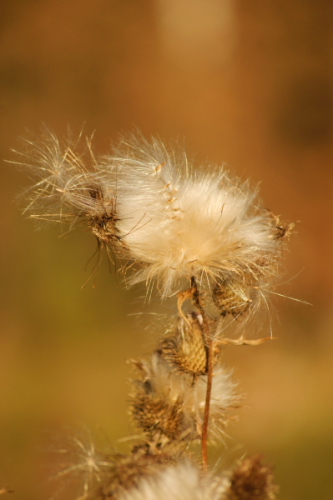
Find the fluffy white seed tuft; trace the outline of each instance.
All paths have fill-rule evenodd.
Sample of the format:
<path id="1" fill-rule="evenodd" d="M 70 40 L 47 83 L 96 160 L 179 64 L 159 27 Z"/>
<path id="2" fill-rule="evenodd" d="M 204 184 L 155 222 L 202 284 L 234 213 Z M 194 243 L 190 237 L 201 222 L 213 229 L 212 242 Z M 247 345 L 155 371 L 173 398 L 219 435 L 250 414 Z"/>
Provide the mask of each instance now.
<path id="1" fill-rule="evenodd" d="M 265 258 L 266 271 L 274 273 L 277 248 L 271 214 L 260 206 L 256 198 L 256 191 L 251 191 L 247 182 L 242 184 L 236 179 L 230 177 L 222 167 L 196 171 L 190 166 L 184 153 L 169 152 L 161 142 L 155 139 L 150 143 L 133 138 L 121 144 L 116 156 L 108 159 L 114 166 L 118 176 L 117 199 L 118 229 L 121 237 L 129 249 L 132 260 L 142 263 L 142 267 L 131 279 L 131 283 L 156 280 L 162 296 L 167 296 L 179 291 L 184 284 L 184 277 L 188 282 L 193 275 L 200 282 L 216 281 L 227 274 L 233 273 L 238 276 L 247 274 L 254 275 L 260 258 Z"/>
<path id="2" fill-rule="evenodd" d="M 82 221 L 89 225 L 100 243 L 110 249 L 132 268 L 135 263 L 135 269 L 128 282 L 132 284 L 144 281 L 149 285 L 155 283 L 162 297 L 170 296 L 189 286 L 191 278 L 195 278 L 201 289 L 207 286 L 222 314 L 241 315 L 259 295 L 256 291 L 266 286 L 276 274 L 277 269 L 279 244 L 287 230 L 270 212 L 263 208 L 257 198 L 257 190 L 252 190 L 248 182 L 242 183 L 236 178 L 231 177 L 223 167 L 195 170 L 188 161 L 185 153 L 176 148 L 167 148 L 157 138 L 150 141 L 133 136 L 121 141 L 110 156 L 100 159 L 94 157 L 90 142 L 79 152 L 78 145 L 68 141 L 62 144 L 50 133 L 45 133 L 43 142 L 35 145 L 27 140 L 30 150 L 23 154 L 25 161 L 21 163 L 29 166 L 39 179 L 30 193 L 29 210 L 42 205 L 42 212 L 34 216 L 59 220 Z"/>
<path id="3" fill-rule="evenodd" d="M 222 496 L 228 487 L 228 481 L 221 479 L 215 481 L 210 478 L 202 478 L 197 468 L 189 462 L 181 463 L 175 466 L 171 466 L 156 476 L 143 479 L 139 482 L 138 487 L 130 490 L 122 495 L 119 500 L 192 500 L 221 500 Z"/>

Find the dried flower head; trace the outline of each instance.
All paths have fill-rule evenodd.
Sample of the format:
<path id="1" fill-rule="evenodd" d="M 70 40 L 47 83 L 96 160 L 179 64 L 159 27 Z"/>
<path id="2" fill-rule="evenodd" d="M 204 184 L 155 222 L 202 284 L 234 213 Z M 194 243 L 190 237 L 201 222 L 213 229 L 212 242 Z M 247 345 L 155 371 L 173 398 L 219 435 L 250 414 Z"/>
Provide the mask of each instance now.
<path id="1" fill-rule="evenodd" d="M 93 500 L 105 500 L 109 499 L 116 500 L 126 498 L 126 492 L 137 491 L 138 486 L 142 480 L 150 480 L 160 474 L 170 466 L 174 466 L 177 462 L 177 458 L 166 453 L 157 453 L 155 454 L 147 453 L 142 449 L 139 448 L 130 455 L 114 455 L 110 457 L 110 467 L 96 488 L 91 490 L 86 498 Z"/>
<path id="2" fill-rule="evenodd" d="M 119 499 L 124 492 L 136 487 L 141 479 L 157 475 L 168 467 L 184 460 L 182 453 L 177 446 L 172 445 L 163 447 L 163 451 L 146 443 L 137 444 L 128 455 L 107 451 L 109 452 L 99 450 L 90 433 L 86 433 L 80 435 L 66 436 L 60 448 L 53 450 L 57 455 L 57 471 L 51 476 L 50 480 L 57 480 L 58 486 L 58 497 L 66 490 L 78 492 L 77 500 L 94 500 Z"/>
<path id="3" fill-rule="evenodd" d="M 133 389 L 131 397 L 131 414 L 137 425 L 153 440 L 159 440 L 161 444 L 171 441 L 186 442 L 199 439 L 201 435 L 206 396 L 207 380 L 207 375 L 196 376 L 173 369 L 170 363 L 166 362 L 160 352 L 155 352 L 149 360 L 134 362 L 141 378 L 133 381 Z M 230 411 L 239 405 L 239 397 L 235 391 L 235 384 L 232 380 L 230 374 L 223 369 L 220 365 L 216 365 L 214 372 L 214 383 L 211 398 L 210 429 L 210 439 L 213 440 L 221 438 L 229 417 Z"/>
<path id="4" fill-rule="evenodd" d="M 184 286 L 184 279 L 189 283 L 192 276 L 199 282 L 214 287 L 231 283 L 229 287 L 251 288 L 258 287 L 273 277 L 276 272 L 279 234 L 274 219 L 268 211 L 261 207 L 255 190 L 251 190 L 249 185 L 231 177 L 223 168 L 212 168 L 194 171 L 183 152 L 168 149 L 159 141 L 154 139 L 150 142 L 133 137 L 128 141 L 123 141 L 109 160 L 116 168 L 118 177 L 117 204 L 119 221 L 117 225 L 121 237 L 129 249 L 131 259 L 141 264 L 141 268 L 132 278 L 132 282 L 156 280 L 162 296 L 172 295 Z"/>
<path id="5" fill-rule="evenodd" d="M 275 500 L 277 491 L 278 491 L 278 487 L 274 484 L 273 479 L 272 469 L 262 463 L 262 456 L 257 455 L 244 459 L 244 461 L 230 474 L 230 485 L 226 496 L 226 500 Z"/>
<path id="6" fill-rule="evenodd" d="M 275 276 L 277 269 L 279 244 L 289 229 L 261 205 L 257 198 L 257 191 L 251 189 L 248 182 L 243 183 L 232 177 L 223 167 L 194 170 L 184 153 L 177 148 L 166 148 L 161 141 L 154 139 L 150 141 L 134 136 L 122 140 L 108 157 L 96 160 L 88 140 L 85 152 L 78 153 L 78 145 L 69 142 L 62 144 L 50 133 L 46 133 L 42 143 L 34 144 L 28 141 L 31 150 L 25 154 L 25 164 L 30 166 L 38 177 L 28 208 L 33 210 L 40 205 L 45 206 L 39 216 L 58 220 L 83 221 L 88 224 L 99 241 L 131 266 L 134 262 L 138 266 L 129 280 L 130 284 L 141 282 L 156 283 L 162 297 L 170 296 L 189 284 L 192 277 L 211 291 L 215 302 L 222 314 L 242 315 L 260 295 L 260 290 Z"/>
<path id="7" fill-rule="evenodd" d="M 173 367 L 190 374 L 195 375 L 203 375 L 207 373 L 207 363 L 208 359 L 207 346 L 205 345 L 203 327 L 200 314 L 193 313 L 186 318 L 180 317 L 175 327 L 165 335 L 161 342 L 161 351 L 162 355 Z M 218 350 L 216 349 L 213 354 L 214 358 L 213 363 L 215 365 L 217 361 Z"/>

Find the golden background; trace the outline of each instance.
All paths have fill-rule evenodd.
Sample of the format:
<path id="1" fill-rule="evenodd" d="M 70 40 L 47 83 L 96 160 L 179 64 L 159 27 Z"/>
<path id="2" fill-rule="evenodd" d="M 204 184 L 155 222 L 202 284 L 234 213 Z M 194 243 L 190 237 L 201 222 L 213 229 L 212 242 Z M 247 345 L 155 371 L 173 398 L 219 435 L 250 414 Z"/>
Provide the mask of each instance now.
<path id="1" fill-rule="evenodd" d="M 137 127 L 145 136 L 158 135 L 164 140 L 179 139 L 195 162 L 227 163 L 241 178 L 250 178 L 253 185 L 261 181 L 261 194 L 267 207 L 284 218 L 298 223 L 285 255 L 284 272 L 276 292 L 312 303 L 307 304 L 272 296 L 272 329 L 278 339 L 258 347 L 227 347 L 224 354 L 225 365 L 233 367 L 242 392 L 247 393 L 247 407 L 241 410 L 239 420 L 230 426 L 226 450 L 222 447 L 212 455 L 228 463 L 245 453 L 262 452 L 267 463 L 274 464 L 282 500 L 330 500 L 333 496 L 333 436 L 332 197 L 332 143 L 331 2 L 327 0 L 149 0 L 2 0 L 0 6 L 0 157 L 8 161 L 17 159 L 10 149 L 21 149 L 18 137 L 31 132 L 38 135 L 44 122 L 61 138 L 69 126 L 75 132 L 95 133 L 95 152 L 107 155 L 111 141 Z M 130 370 L 125 360 L 152 351 L 159 335 L 146 328 L 155 312 L 169 312 L 154 299 L 140 319 L 144 289 L 125 290 L 104 259 L 95 279 L 82 288 L 95 263 L 87 263 L 97 247 L 91 235 L 83 230 L 59 239 L 60 227 L 51 225 L 43 231 L 21 214 L 25 201 L 15 197 L 31 184 L 28 173 L 9 163 L 1 162 L 1 192 L 0 413 L 0 485 L 15 490 L 13 499 L 36 500 L 50 498 L 60 485 L 47 483 L 51 451 L 62 447 L 53 438 L 68 428 L 99 429 L 120 450 L 117 440 L 135 433 L 126 413 Z M 59 491 L 59 498 L 68 498 Z"/>

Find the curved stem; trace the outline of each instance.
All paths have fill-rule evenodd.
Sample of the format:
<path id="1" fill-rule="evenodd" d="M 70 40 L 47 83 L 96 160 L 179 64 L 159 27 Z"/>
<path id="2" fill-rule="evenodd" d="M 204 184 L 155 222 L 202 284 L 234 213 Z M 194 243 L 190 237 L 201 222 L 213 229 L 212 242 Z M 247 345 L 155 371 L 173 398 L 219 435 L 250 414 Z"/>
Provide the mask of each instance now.
<path id="1" fill-rule="evenodd" d="M 208 432 L 210 412 L 210 407 L 211 397 L 213 378 L 213 363 L 212 340 L 210 336 L 206 339 L 207 351 L 207 380 L 206 397 L 204 414 L 204 418 L 202 430 L 202 451 L 203 467 L 206 472 L 208 468 L 208 453 L 207 449 L 208 445 Z"/>
<path id="2" fill-rule="evenodd" d="M 200 295 L 195 278 L 191 277 L 191 285 L 193 292 L 193 300 L 202 317 L 203 336 L 206 349 L 207 361 L 207 381 L 206 396 L 201 438 L 202 458 L 204 472 L 208 470 L 208 434 L 210 411 L 211 394 L 212 390 L 213 374 L 213 339 L 210 330 L 208 317 L 200 299 Z"/>

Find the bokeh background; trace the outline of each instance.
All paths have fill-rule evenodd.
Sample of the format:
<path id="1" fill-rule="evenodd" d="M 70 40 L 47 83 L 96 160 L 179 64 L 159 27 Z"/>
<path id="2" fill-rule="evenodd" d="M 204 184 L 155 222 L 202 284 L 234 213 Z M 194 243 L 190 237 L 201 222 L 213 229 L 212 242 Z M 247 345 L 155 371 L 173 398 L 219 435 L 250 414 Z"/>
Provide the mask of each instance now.
<path id="1" fill-rule="evenodd" d="M 224 359 L 227 366 L 233 367 L 243 393 L 248 393 L 247 404 L 229 430 L 230 438 L 214 457 L 228 463 L 245 453 L 262 452 L 267 463 L 273 464 L 283 500 L 333 499 L 333 442 L 332 187 L 332 133 L 331 2 L 327 0 L 123 0 L 1 0 L 0 9 L 0 158 L 16 160 L 11 150 L 22 148 L 18 139 L 29 131 L 38 135 L 43 122 L 59 136 L 65 135 L 68 124 L 74 132 L 95 133 L 94 144 L 96 153 L 108 154 L 111 141 L 137 127 L 144 135 L 179 140 L 196 161 L 231 165 L 236 174 L 261 184 L 261 193 L 267 207 L 284 218 L 296 222 L 296 231 L 285 254 L 284 275 L 275 291 L 313 305 L 273 296 L 272 327 L 277 340 L 257 347 L 225 348 Z M 61 228 L 53 225 L 42 231 L 21 213 L 25 200 L 15 198 L 30 184 L 28 174 L 3 160 L 0 171 L 1 283 L 0 321 L 0 486 L 12 487 L 16 500 L 50 499 L 60 485 L 48 483 L 49 451 L 64 446 L 53 438 L 68 428 L 96 430 L 117 449 L 122 449 L 119 439 L 135 433 L 126 414 L 130 369 L 125 359 L 140 356 L 153 350 L 158 334 L 147 326 L 154 317 L 151 312 L 169 312 L 155 299 L 142 310 L 143 288 L 126 291 L 104 259 L 95 278 L 82 288 L 95 263 L 88 262 L 97 247 L 91 235 L 84 231 L 61 237 Z"/>

